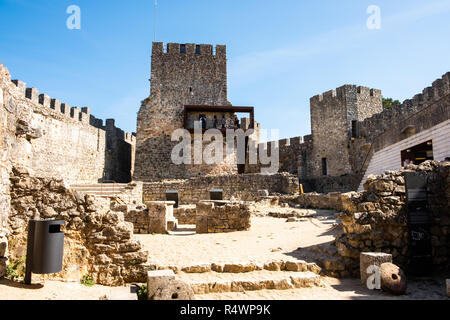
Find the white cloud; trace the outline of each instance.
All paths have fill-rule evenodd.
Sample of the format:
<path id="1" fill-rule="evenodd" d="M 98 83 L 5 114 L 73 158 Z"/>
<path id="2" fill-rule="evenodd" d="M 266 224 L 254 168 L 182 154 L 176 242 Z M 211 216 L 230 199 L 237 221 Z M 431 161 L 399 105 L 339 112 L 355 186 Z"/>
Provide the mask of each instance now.
<path id="1" fill-rule="evenodd" d="M 309 39 L 302 39 L 300 43 L 272 50 L 251 53 L 237 57 L 230 62 L 230 81 L 236 86 L 252 82 L 270 75 L 274 73 L 279 73 L 290 69 L 293 63 L 297 63 L 302 59 L 323 53 L 327 53 L 350 49 L 359 46 L 367 35 L 375 31 L 366 29 L 365 24 L 360 24 L 341 28 L 317 35 Z M 445 13 L 450 12 L 450 1 L 445 0 L 429 1 L 428 2 L 417 6 L 406 8 L 404 11 L 398 12 L 389 16 L 382 8 L 382 32 L 396 27 L 400 25 L 412 24 L 418 20 Z"/>

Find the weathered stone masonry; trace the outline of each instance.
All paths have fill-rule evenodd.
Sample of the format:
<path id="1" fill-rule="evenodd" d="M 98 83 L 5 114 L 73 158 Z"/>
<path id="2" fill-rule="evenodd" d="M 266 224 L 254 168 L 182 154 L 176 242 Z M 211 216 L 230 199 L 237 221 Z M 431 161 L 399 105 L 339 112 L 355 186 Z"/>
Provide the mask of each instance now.
<path id="1" fill-rule="evenodd" d="M 241 201 L 253 201 L 258 195 L 258 190 L 268 190 L 269 193 L 292 194 L 298 193 L 298 178 L 289 174 L 283 173 L 281 174 L 269 175 L 251 174 L 237 175 L 207 176 L 182 180 L 166 180 L 159 182 L 154 182 L 144 183 L 143 188 L 143 197 L 144 201 L 162 201 L 166 200 L 165 190 L 178 190 L 180 204 L 187 204 L 196 203 L 202 200 L 210 200 L 209 190 L 217 188 L 223 189 L 223 195 L 224 199 L 229 199 L 234 198 Z"/>
<path id="2" fill-rule="evenodd" d="M 131 162 L 135 141 L 135 137 L 114 127 L 114 120 L 109 120 L 106 127 L 102 127 L 102 121 L 91 115 L 88 106 L 80 109 L 58 101 L 38 92 L 36 88 L 26 88 L 25 83 L 15 80 L 11 82 L 9 73 L 3 66 L 2 86 L 4 105 L 2 112 L 6 112 L 9 122 L 9 130 L 14 133 L 13 139 L 7 142 L 7 148 L 11 149 L 9 154 L 12 161 L 32 169 L 38 175 L 43 176 L 63 178 L 69 183 L 88 183 L 97 182 L 105 179 L 120 182 L 129 182 L 131 175 Z M 117 168 L 116 161 L 125 160 L 121 168 Z"/>
<path id="3" fill-rule="evenodd" d="M 19 186 L 24 190 L 28 188 L 30 194 L 26 196 L 26 201 L 32 201 L 33 193 L 44 192 L 36 201 L 41 202 L 47 196 L 51 197 L 51 189 L 46 191 L 35 189 L 42 185 L 47 185 L 51 179 L 56 179 L 60 185 L 63 180 L 68 184 L 97 182 L 109 174 L 115 179 L 119 170 L 109 170 L 110 166 L 107 161 L 115 161 L 112 155 L 132 151 L 132 148 L 107 148 L 106 142 L 112 135 L 107 134 L 102 125 L 102 121 L 90 115 L 89 108 L 72 108 L 68 105 L 51 98 L 44 94 L 39 95 L 35 88 L 26 88 L 25 83 L 17 80 L 11 81 L 9 71 L 0 62 L 0 180 L 0 277 L 5 274 L 7 258 L 15 247 L 15 243 L 10 243 L 14 228 L 21 228 L 37 213 L 45 215 L 38 207 L 22 212 L 22 218 L 13 212 L 16 208 L 11 208 L 11 196 L 15 202 L 17 195 L 11 187 L 10 178 L 14 176 L 13 167 L 20 168 L 25 168 L 31 177 L 36 177 L 37 181 L 28 179 L 26 180 L 34 182 Z M 113 138 L 131 145 L 135 144 L 135 138 L 112 126 Z M 110 280 L 98 280 L 105 283 Z M 126 157 L 132 158 L 129 153 Z M 25 230 L 21 229 L 24 236 Z M 128 177 L 132 175 L 129 171 Z M 36 186 L 31 185 L 36 182 Z"/>
<path id="4" fill-rule="evenodd" d="M 434 162 L 428 161 L 418 166 L 410 165 L 403 170 L 390 172 L 377 176 L 373 175 L 368 178 L 364 186 L 365 190 L 361 192 L 318 194 L 307 194 L 291 197 L 280 198 L 280 202 L 286 202 L 315 208 L 334 209 L 342 212 L 339 217 L 342 221 L 344 231 L 337 238 L 331 249 L 327 248 L 321 265 L 333 276 L 359 276 L 359 258 L 361 252 L 382 252 L 392 254 L 394 263 L 406 269 L 409 261 L 409 250 L 407 216 L 405 184 L 403 172 L 408 171 L 425 172 L 427 180 L 428 209 L 431 214 L 431 226 L 432 262 L 437 270 L 449 270 L 450 266 L 449 256 L 450 244 L 449 230 L 450 226 L 450 212 L 449 208 L 450 192 L 450 162 Z M 325 258 L 330 252 L 334 252 L 334 257 Z"/>
<path id="5" fill-rule="evenodd" d="M 211 173 L 215 174 L 236 172 L 234 165 L 224 164 L 220 166 L 214 165 L 176 165 L 172 163 L 171 157 L 172 148 L 179 142 L 171 142 L 171 136 L 174 130 L 183 128 L 183 114 L 185 105 L 231 106 L 227 99 L 227 69 L 226 46 L 217 45 L 213 55 L 213 47 L 209 45 L 202 45 L 188 44 L 184 45 L 185 51 L 181 50 L 182 45 L 173 43 L 167 44 L 167 52 L 164 52 L 163 43 L 153 43 L 152 52 L 151 81 L 151 92 L 150 97 L 143 101 L 138 114 L 137 129 L 136 157 L 134 179 L 144 181 L 152 181 L 165 179 L 184 178 Z"/>
<path id="6" fill-rule="evenodd" d="M 303 137 L 304 143 L 297 144 L 299 138 L 295 138 L 279 141 L 280 159 L 280 172 L 288 172 L 297 174 L 306 191 L 330 192 L 335 191 L 345 192 L 357 189 L 374 152 L 386 147 L 429 128 L 449 118 L 450 73 L 446 73 L 442 78 L 435 81 L 432 86 L 425 89 L 419 94 L 397 106 L 383 110 L 381 102 L 381 91 L 364 87 L 359 87 L 347 85 L 311 98 L 311 127 L 312 135 Z M 323 175 L 323 162 L 326 162 L 327 175 Z M 265 148 L 270 148 L 271 143 L 266 143 Z"/>

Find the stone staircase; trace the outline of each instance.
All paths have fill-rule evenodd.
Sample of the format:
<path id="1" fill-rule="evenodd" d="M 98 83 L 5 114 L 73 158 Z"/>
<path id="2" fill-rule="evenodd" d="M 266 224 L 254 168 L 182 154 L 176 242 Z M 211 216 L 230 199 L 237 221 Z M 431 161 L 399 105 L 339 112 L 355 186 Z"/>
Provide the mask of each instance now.
<path id="1" fill-rule="evenodd" d="M 203 264 L 185 267 L 179 269 L 175 267 L 166 267 L 162 269 L 172 268 L 176 273 L 177 279 L 185 282 L 190 285 L 195 294 L 199 295 L 215 293 L 238 292 L 264 290 L 285 290 L 297 288 L 305 288 L 317 286 L 324 286 L 320 275 L 321 269 L 316 264 L 298 260 L 291 261 L 271 261 L 263 264 L 251 263 Z"/>
<path id="2" fill-rule="evenodd" d="M 122 193 L 128 188 L 128 184 L 111 183 L 105 183 L 101 184 L 89 184 L 71 185 L 71 189 L 87 194 L 96 196 L 106 198 L 116 197 Z"/>

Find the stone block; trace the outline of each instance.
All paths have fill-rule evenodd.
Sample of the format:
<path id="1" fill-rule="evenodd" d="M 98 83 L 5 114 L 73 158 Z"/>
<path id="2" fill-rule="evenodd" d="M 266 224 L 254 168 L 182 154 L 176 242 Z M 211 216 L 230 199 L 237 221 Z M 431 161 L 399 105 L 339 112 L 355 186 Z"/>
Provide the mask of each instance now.
<path id="1" fill-rule="evenodd" d="M 151 217 L 149 220 L 149 233 L 164 234 L 167 232 L 167 223 L 165 218 L 164 217 L 162 218 Z"/>
<path id="2" fill-rule="evenodd" d="M 171 270 L 157 270 L 155 271 L 149 271 L 147 274 L 147 283 L 148 299 L 151 300 L 154 296 L 159 288 L 163 288 L 163 287 L 167 286 L 170 280 L 175 280 L 175 273 Z"/>
<path id="3" fill-rule="evenodd" d="M 361 283 L 363 286 L 367 286 L 367 281 L 368 277 L 372 274 L 368 274 L 367 271 L 368 267 L 372 265 L 379 267 L 384 263 L 392 263 L 392 255 L 390 254 L 382 253 L 378 253 L 364 252 L 360 254 L 360 269 Z"/>
<path id="4" fill-rule="evenodd" d="M 199 234 L 203 234 L 208 233 L 208 217 L 206 216 L 197 216 L 196 219 L 196 233 Z"/>

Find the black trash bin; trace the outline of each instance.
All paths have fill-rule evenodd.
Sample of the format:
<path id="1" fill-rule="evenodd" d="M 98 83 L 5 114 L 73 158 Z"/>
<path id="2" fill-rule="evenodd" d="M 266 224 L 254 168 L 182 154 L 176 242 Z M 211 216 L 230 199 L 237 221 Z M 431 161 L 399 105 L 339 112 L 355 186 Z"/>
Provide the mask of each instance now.
<path id="1" fill-rule="evenodd" d="M 28 226 L 27 254 L 26 261 L 26 269 L 25 284 L 31 284 L 31 273 L 42 274 L 48 274 L 62 272 L 62 267 L 64 240 L 64 234 L 61 230 L 61 226 L 66 222 L 63 220 L 30 220 Z"/>
<path id="2" fill-rule="evenodd" d="M 165 195 L 166 193 L 166 201 L 175 201 L 175 203 L 174 208 L 178 208 L 179 204 L 179 195 L 178 190 L 166 190 Z"/>
<path id="3" fill-rule="evenodd" d="M 211 189 L 210 192 L 210 200 L 216 201 L 220 201 L 223 200 L 223 189 Z"/>

